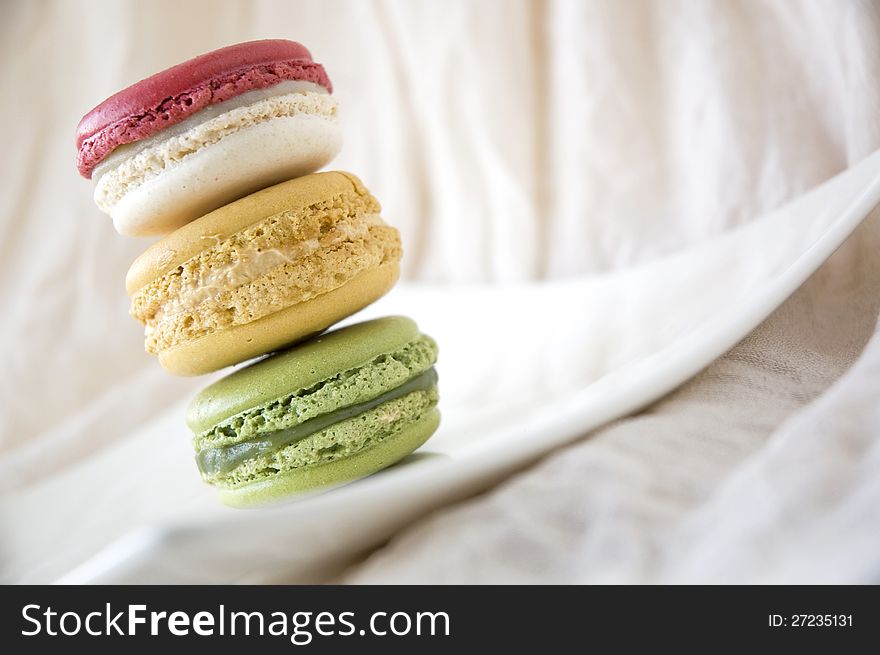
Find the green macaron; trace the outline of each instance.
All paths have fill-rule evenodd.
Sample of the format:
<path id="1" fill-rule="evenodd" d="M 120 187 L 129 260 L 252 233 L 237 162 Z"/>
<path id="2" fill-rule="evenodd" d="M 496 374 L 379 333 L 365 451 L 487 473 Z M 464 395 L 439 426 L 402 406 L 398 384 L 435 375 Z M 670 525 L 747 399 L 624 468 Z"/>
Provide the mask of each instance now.
<path id="1" fill-rule="evenodd" d="M 291 495 L 361 478 L 395 463 L 422 445 L 439 425 L 435 341 L 420 332 L 413 321 L 404 317 L 385 317 L 332 331 L 244 368 L 210 385 L 191 401 L 186 421 L 193 433 L 196 461 L 204 480 L 218 489 L 221 501 L 231 506 L 247 506 L 271 502 Z"/>

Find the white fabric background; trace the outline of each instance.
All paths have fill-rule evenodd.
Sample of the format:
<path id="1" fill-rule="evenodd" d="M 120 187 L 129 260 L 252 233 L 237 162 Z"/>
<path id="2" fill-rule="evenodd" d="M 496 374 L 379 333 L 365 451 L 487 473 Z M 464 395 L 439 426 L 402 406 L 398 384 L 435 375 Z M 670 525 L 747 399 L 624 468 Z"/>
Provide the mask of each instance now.
<path id="1" fill-rule="evenodd" d="M 0 293 L 5 311 L 0 342 L 0 487 L 7 495 L 38 486 L 106 448 L 207 382 L 169 377 L 142 351 L 140 327 L 128 317 L 123 282 L 126 268 L 147 242 L 119 237 L 91 202 L 91 186 L 74 171 L 73 131 L 81 115 L 106 95 L 163 67 L 221 45 L 254 38 L 285 37 L 303 41 L 328 69 L 344 111 L 345 147 L 333 166 L 358 173 L 382 201 L 385 215 L 404 233 L 406 278 L 442 284 L 560 278 L 615 271 L 695 246 L 776 207 L 880 148 L 880 12 L 870 2 L 424 2 L 6 2 L 0 10 L 1 111 L 7 130 L 0 170 Z M 694 380 L 640 415 L 611 425 L 472 501 L 428 517 L 337 578 L 349 581 L 538 582 L 601 581 L 877 581 L 880 577 L 880 415 L 880 345 L 872 340 L 878 315 L 880 218 L 874 217 L 768 322 Z M 23 547 L 5 546 L 4 578 L 25 578 Z M 34 529 L 18 520 L 5 531 Z"/>

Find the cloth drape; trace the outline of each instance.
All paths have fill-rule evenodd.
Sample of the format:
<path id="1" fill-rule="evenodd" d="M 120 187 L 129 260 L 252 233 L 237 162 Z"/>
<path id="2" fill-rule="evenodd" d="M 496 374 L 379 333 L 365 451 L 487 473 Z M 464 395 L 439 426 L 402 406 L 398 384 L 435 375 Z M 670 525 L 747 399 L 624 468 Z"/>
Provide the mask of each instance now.
<path id="1" fill-rule="evenodd" d="M 757 218 L 859 161 L 880 146 L 880 10 L 873 2 L 528 1 L 306 2 L 107 2 L 6 2 L 0 9 L 5 157 L 0 158 L 0 296 L 3 300 L 0 393 L 0 513 L 4 518 L 0 574 L 10 580 L 49 581 L 122 529 L 94 511 L 108 499 L 77 498 L 80 524 L 73 530 L 63 498 L 36 517 L 20 500 L 154 423 L 162 431 L 181 403 L 208 380 L 172 378 L 143 352 L 141 328 L 127 315 L 124 272 L 149 241 L 119 237 L 91 202 L 91 185 L 75 174 L 73 136 L 78 119 L 102 98 L 155 71 L 221 45 L 257 38 L 291 38 L 303 42 L 328 70 L 341 104 L 346 143 L 332 167 L 356 172 L 382 202 L 384 214 L 404 235 L 404 280 L 443 284 L 503 284 L 612 274 L 693 248 Z M 880 577 L 880 348 L 876 334 L 880 299 L 880 218 L 873 214 L 819 272 L 747 338 L 691 381 L 642 412 L 595 431 L 478 497 L 423 518 L 362 561 L 348 562 L 327 579 L 360 582 L 877 582 Z M 127 514 L 136 517 L 148 498 L 150 475 L 133 460 L 127 486 L 107 470 L 108 486 L 127 497 Z M 170 457 L 189 457 L 184 442 Z M 69 552 L 59 540 L 74 531 Z"/>

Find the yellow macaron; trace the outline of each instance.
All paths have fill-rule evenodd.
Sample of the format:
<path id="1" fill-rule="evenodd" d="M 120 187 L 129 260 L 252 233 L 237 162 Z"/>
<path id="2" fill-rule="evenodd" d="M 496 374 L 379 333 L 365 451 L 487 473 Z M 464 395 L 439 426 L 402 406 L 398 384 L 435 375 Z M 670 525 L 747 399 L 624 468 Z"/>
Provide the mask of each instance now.
<path id="1" fill-rule="evenodd" d="M 184 226 L 157 242 L 133 262 L 125 282 L 131 301 L 131 314 L 145 325 L 145 350 L 157 355 L 164 369 L 179 375 L 200 375 L 279 349 L 321 331 L 378 299 L 396 283 L 402 251 L 398 231 L 381 220 L 379 203 L 353 174 L 331 171 L 304 176 L 270 187 L 216 210 Z"/>

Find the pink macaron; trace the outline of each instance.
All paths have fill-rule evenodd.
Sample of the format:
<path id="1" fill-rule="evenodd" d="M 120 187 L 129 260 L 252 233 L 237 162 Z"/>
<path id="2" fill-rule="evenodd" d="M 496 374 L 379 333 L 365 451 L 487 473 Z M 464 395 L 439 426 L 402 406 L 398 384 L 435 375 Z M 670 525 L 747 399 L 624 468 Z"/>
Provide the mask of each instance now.
<path id="1" fill-rule="evenodd" d="M 115 94 L 87 113 L 78 124 L 76 139 L 78 171 L 95 182 L 95 203 L 113 218 L 116 229 L 123 234 L 138 236 L 163 235 L 214 209 L 257 190 L 319 169 L 333 158 L 341 146 L 341 132 L 337 118 L 338 108 L 327 73 L 302 44 L 285 40 L 263 40 L 234 45 L 207 53 L 151 76 Z"/>

